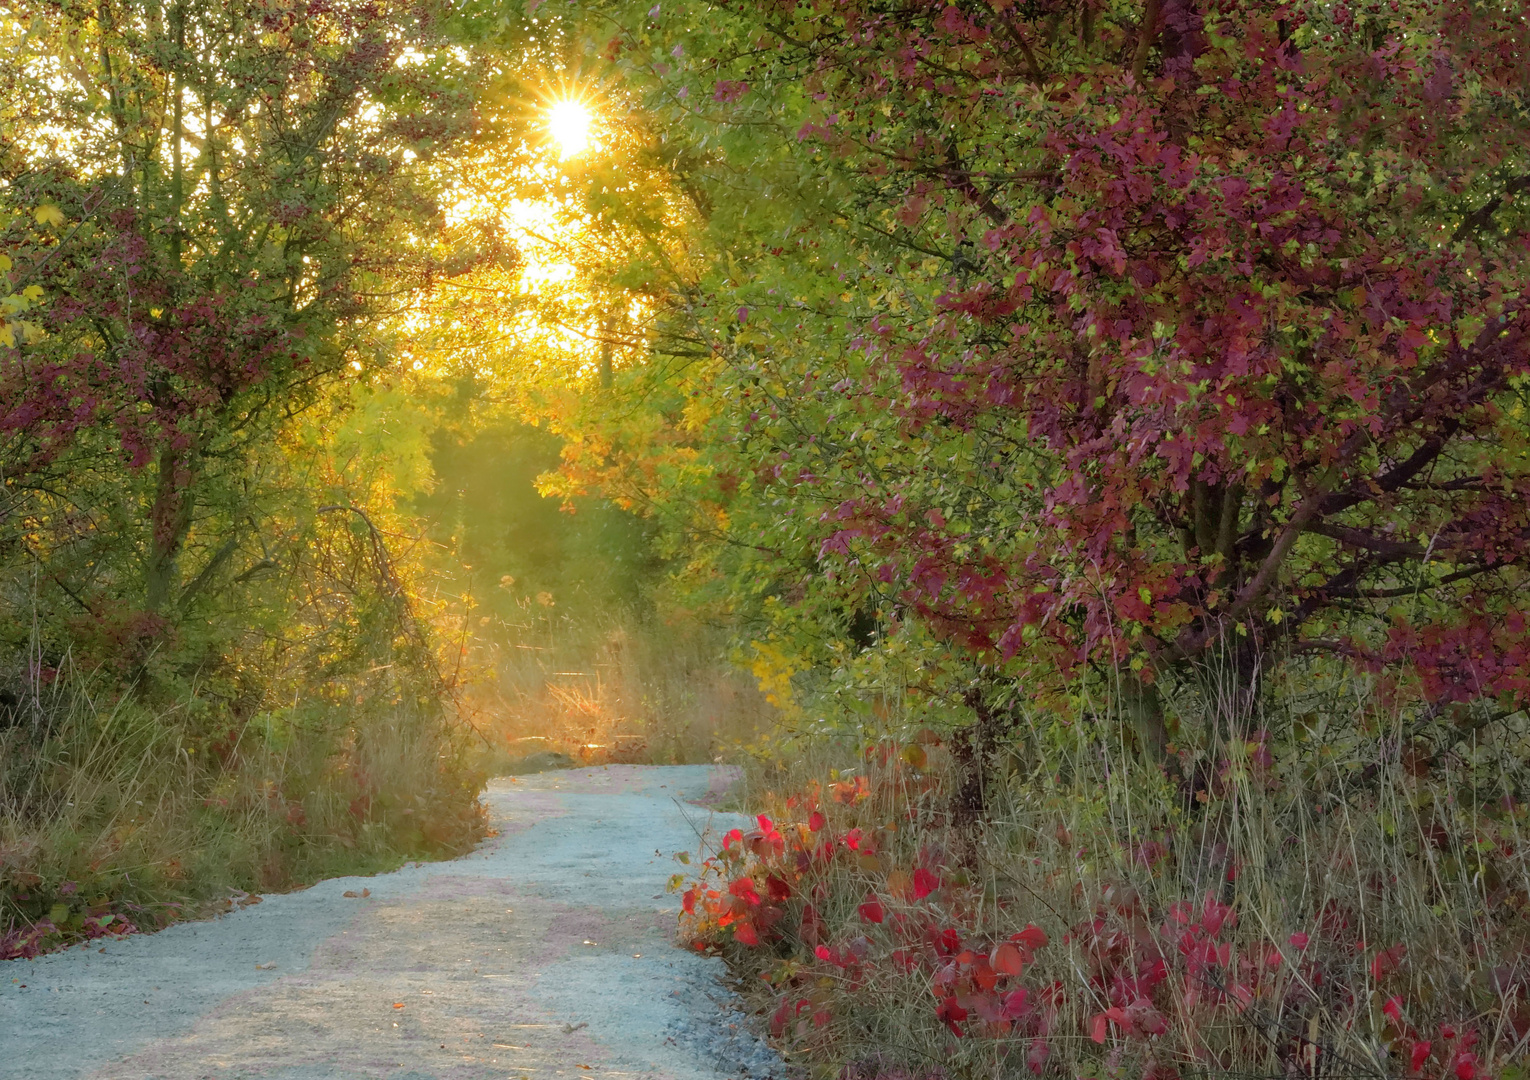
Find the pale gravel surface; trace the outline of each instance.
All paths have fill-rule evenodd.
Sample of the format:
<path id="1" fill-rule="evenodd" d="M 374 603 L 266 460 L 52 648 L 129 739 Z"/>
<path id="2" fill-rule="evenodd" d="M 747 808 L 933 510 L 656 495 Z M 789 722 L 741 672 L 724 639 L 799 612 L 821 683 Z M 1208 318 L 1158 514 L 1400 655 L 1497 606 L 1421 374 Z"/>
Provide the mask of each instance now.
<path id="1" fill-rule="evenodd" d="M 785 1078 L 780 1060 L 748 1030 L 720 979 L 722 965 L 674 947 L 676 899 L 663 891 L 676 851 L 696 848 L 698 830 L 736 824 L 686 800 L 716 797 L 733 779 L 727 771 L 704 766 L 659 767 L 613 766 L 491 781 L 484 798 L 499 834 L 459 860 L 413 866 L 378 877 L 335 879 L 217 918 L 83 948 L 0 964 L 0 1080 L 374 1080 L 533 1080 L 561 1076 L 702 1080 Z M 364 888 L 371 897 L 348 899 L 341 894 Z"/>

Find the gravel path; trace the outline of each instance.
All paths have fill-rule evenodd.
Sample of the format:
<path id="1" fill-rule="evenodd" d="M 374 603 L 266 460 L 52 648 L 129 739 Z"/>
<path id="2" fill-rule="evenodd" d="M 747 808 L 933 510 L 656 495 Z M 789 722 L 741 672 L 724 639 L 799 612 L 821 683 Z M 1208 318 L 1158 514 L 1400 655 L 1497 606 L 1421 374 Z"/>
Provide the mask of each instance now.
<path id="1" fill-rule="evenodd" d="M 759 1080 L 786 1076 L 778 1057 L 746 1030 L 719 978 L 722 964 L 677 949 L 672 942 L 676 900 L 663 891 L 676 851 L 696 848 L 696 829 L 734 825 L 687 801 L 718 795 L 733 779 L 726 771 L 703 766 L 661 767 L 614 766 L 491 781 L 484 797 L 499 835 L 453 862 L 415 865 L 378 877 L 333 879 L 222 917 L 37 958 L 0 963 L 0 1080 L 232 1080 L 257 1077 L 278 1080 L 514 1080 L 564 1076 L 630 1077 L 645 1080 Z"/>

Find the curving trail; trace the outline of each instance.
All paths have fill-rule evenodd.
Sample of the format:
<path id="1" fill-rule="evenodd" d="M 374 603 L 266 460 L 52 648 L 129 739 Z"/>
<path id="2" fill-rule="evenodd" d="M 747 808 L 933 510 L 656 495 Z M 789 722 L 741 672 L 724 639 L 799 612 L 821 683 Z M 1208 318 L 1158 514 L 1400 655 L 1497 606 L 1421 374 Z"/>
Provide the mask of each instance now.
<path id="1" fill-rule="evenodd" d="M 374 1080 L 534 1080 L 563 1076 L 690 1080 L 785 1078 L 780 1060 L 746 1029 L 720 979 L 722 965 L 676 948 L 672 942 L 676 900 L 663 891 L 676 851 L 696 848 L 696 829 L 734 825 L 685 800 L 714 798 L 732 782 L 732 773 L 706 766 L 615 766 L 493 780 L 483 796 L 499 834 L 457 861 L 415 865 L 378 877 L 334 879 L 209 921 L 176 925 L 162 932 L 0 965 L 0 1080 Z"/>

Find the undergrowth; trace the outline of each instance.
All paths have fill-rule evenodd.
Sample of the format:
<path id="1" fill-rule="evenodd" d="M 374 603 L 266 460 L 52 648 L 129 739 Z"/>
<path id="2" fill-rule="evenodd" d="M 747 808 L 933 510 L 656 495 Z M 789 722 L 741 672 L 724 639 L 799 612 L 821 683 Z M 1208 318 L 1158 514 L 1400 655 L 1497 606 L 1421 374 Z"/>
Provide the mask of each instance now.
<path id="1" fill-rule="evenodd" d="M 1448 731 L 1430 731 L 1360 700 L 1349 713 L 1287 715 L 1255 730 L 1209 737 L 1195 748 L 1178 747 L 1167 769 L 1141 761 L 1123 724 L 1093 715 L 1055 723 L 1017 712 L 1002 747 L 986 760 L 978 806 L 973 804 L 963 732 L 897 727 L 856 739 L 801 738 L 750 766 L 748 801 L 760 812 L 755 828 L 722 836 L 690 878 L 671 882 L 683 892 L 682 935 L 697 949 L 722 954 L 742 977 L 784 1053 L 813 1075 L 851 1080 L 921 1080 L 1005 1077 L 1420 1077 L 1461 1080 L 1522 1078 L 1530 1034 L 1530 822 L 1513 774 L 1524 731 L 1503 727 L 1495 738 L 1465 717 L 1436 717 Z"/>
<path id="2" fill-rule="evenodd" d="M 7 692 L 0 715 L 0 959 L 29 956 L 83 939 L 156 928 L 168 922 L 331 876 L 391 869 L 410 857 L 436 857 L 463 851 L 482 835 L 480 779 L 462 732 L 441 705 L 398 684 L 388 668 L 333 683 L 280 706 L 229 708 L 201 695 L 156 702 L 106 679 L 65 667 Z"/>

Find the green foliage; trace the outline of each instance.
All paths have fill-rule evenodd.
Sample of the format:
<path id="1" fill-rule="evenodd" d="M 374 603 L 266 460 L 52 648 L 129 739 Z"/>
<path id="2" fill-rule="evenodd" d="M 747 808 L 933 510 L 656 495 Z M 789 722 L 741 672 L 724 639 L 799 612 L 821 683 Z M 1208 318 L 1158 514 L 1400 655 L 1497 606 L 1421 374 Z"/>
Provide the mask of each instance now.
<path id="1" fill-rule="evenodd" d="M 1319 679 L 1346 665 L 1383 679 L 1424 725 L 1449 701 L 1485 724 L 1521 708 L 1523 491 L 1524 232 L 1517 208 L 1526 87 L 1513 61 L 1524 27 L 1499 9 L 1459 5 L 1329 9 L 1117 4 L 983 11 L 828 2 L 781 9 L 605 6 L 549 17 L 615 99 L 643 102 L 645 127 L 626 119 L 606 160 L 565 170 L 610 243 L 580 268 L 590 279 L 644 281 L 643 348 L 617 370 L 614 400 L 592 394 L 555 414 L 573 443 L 561 489 L 614 493 L 664 523 L 696 598 L 741 621 L 741 655 L 777 683 L 918 693 L 938 710 L 1027 698 L 1066 714 L 1100 705 L 1132 715 L 1139 749 L 1159 755 L 1274 704 L 1267 676 L 1285 665 Z M 659 171 L 668 193 L 634 182 Z"/>

